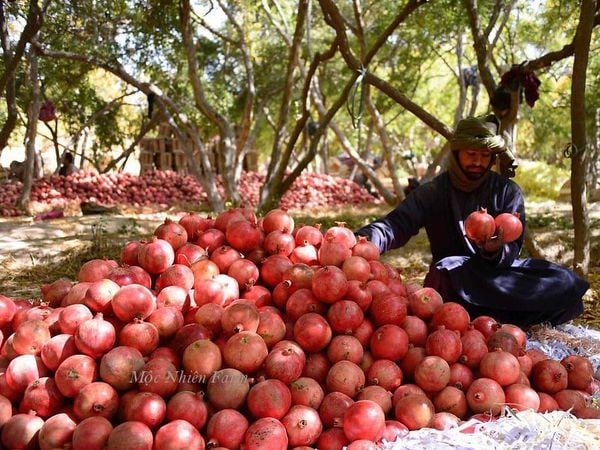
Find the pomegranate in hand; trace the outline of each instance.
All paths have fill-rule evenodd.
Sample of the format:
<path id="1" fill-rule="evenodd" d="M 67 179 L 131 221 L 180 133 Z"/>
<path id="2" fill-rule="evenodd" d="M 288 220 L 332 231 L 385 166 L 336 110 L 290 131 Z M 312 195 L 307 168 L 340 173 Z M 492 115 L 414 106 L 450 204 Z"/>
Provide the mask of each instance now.
<path id="1" fill-rule="evenodd" d="M 489 214 L 485 208 L 479 208 L 481 209 L 472 213 L 466 218 L 464 224 L 465 232 L 468 238 L 477 243 L 481 244 L 489 240 L 494 234 L 496 229 L 496 225 L 493 217 Z"/>
<path id="2" fill-rule="evenodd" d="M 495 221 L 496 228 L 502 228 L 503 230 L 502 242 L 505 243 L 511 242 L 519 238 L 523 231 L 523 226 L 520 220 L 520 216 L 518 212 L 513 213 L 502 213 L 495 217 L 494 221 Z"/>

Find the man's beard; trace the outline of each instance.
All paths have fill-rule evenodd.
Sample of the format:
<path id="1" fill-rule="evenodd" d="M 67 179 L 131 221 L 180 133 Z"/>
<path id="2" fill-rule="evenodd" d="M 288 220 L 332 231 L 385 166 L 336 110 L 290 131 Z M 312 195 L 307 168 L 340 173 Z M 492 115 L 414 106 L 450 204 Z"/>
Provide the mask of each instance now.
<path id="1" fill-rule="evenodd" d="M 464 172 L 468 179 L 473 180 L 477 180 L 481 178 L 486 172 L 486 170 L 484 170 L 480 172 L 472 172 L 464 171 Z"/>

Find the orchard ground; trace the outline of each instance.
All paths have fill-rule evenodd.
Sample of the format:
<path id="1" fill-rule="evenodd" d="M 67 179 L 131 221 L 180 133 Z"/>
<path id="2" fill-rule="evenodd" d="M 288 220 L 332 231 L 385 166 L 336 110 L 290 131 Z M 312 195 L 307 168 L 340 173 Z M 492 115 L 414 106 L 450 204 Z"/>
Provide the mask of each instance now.
<path id="1" fill-rule="evenodd" d="M 35 222 L 31 217 L 0 218 L 0 294 L 18 297 L 37 298 L 41 297 L 39 286 L 65 276 L 75 281 L 80 266 L 87 260 L 104 257 L 117 258 L 122 247 L 127 241 L 147 238 L 165 218 L 177 219 L 193 207 L 180 206 L 161 211 L 148 207 L 135 209 L 125 208 L 120 214 L 83 216 L 77 215 Z M 543 250 L 546 259 L 571 268 L 573 257 L 573 228 L 570 203 L 564 201 L 550 201 L 542 203 L 527 202 L 528 227 Z M 579 322 L 600 330 L 600 202 L 588 204 L 591 235 L 591 261 L 588 279 L 592 287 L 585 295 L 586 310 Z M 297 224 L 312 224 L 321 223 L 324 230 L 339 221 L 345 222 L 349 228 L 356 229 L 389 211 L 389 206 L 367 206 L 361 207 L 290 211 Z M 431 259 L 426 234 L 422 231 L 403 248 L 386 253 L 382 259 L 402 269 L 403 279 L 422 283 Z M 525 248 L 520 257 L 527 256 Z"/>

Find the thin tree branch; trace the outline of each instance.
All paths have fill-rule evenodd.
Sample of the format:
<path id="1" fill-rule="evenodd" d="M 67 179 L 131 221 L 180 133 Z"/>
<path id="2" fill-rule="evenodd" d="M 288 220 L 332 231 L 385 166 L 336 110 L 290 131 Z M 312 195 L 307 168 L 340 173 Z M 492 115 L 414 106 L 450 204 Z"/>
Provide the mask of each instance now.
<path id="1" fill-rule="evenodd" d="M 368 66 L 377 52 L 384 44 L 395 29 L 417 8 L 426 2 L 415 0 L 409 0 L 403 9 L 386 28 L 373 45 L 366 53 L 364 60 L 360 61 L 353 55 L 349 47 L 342 18 L 336 6 L 332 0 L 319 0 L 327 23 L 334 27 L 340 42 L 340 51 L 346 62 L 351 69 L 357 72 Z M 444 124 L 435 117 L 413 102 L 393 86 L 370 71 L 366 71 L 365 80 L 385 93 L 398 103 L 411 112 L 444 137 L 449 138 L 453 132 Z"/>
<path id="2" fill-rule="evenodd" d="M 491 98 L 496 87 L 496 83 L 494 77 L 489 68 L 489 48 L 487 42 L 487 36 L 483 34 L 480 28 L 480 23 L 476 0 L 462 0 L 466 9 L 469 22 L 472 34 L 474 47 L 477 57 L 479 73 L 483 84 L 487 91 L 490 98 Z"/>
<path id="3" fill-rule="evenodd" d="M 272 0 L 273 4 L 274 4 L 278 14 L 281 19 L 282 25 L 276 20 L 266 0 L 262 0 L 261 2 L 263 9 L 267 15 L 267 16 L 273 25 L 279 33 L 286 41 L 286 45 L 291 46 L 291 42 L 289 30 L 289 26 L 281 8 L 277 0 Z"/>
<path id="4" fill-rule="evenodd" d="M 282 149 L 286 132 L 285 124 L 287 123 L 291 101 L 290 102 L 293 86 L 293 76 L 304 32 L 304 22 L 306 18 L 307 6 L 307 0 L 299 0 L 298 11 L 292 45 L 289 49 L 288 60 L 282 98 L 280 104 L 277 126 L 276 127 L 276 135 L 273 144 L 271 159 L 268 169 L 268 174 L 272 174 L 276 177 L 281 177 L 287 165 L 291 151 L 288 147 L 283 153 Z"/>
<path id="5" fill-rule="evenodd" d="M 116 167 L 119 162 L 126 159 L 134 152 L 141 140 L 145 137 L 147 133 L 157 125 L 163 118 L 162 114 L 158 113 L 152 115 L 151 120 L 145 123 L 142 127 L 140 131 L 134 140 L 130 145 L 120 156 L 115 159 L 111 160 L 108 165 L 104 168 L 103 173 L 108 172 Z"/>

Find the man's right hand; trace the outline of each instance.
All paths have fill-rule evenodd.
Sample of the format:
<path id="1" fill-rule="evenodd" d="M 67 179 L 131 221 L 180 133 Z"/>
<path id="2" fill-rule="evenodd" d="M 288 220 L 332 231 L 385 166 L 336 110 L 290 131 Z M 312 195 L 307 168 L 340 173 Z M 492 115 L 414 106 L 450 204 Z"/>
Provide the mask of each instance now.
<path id="1" fill-rule="evenodd" d="M 486 241 L 480 245 L 481 249 L 486 253 L 490 254 L 494 254 L 498 252 L 502 248 L 503 244 L 502 238 L 503 236 L 503 231 L 502 227 L 499 227 L 496 232 L 496 234 L 491 237 Z"/>

